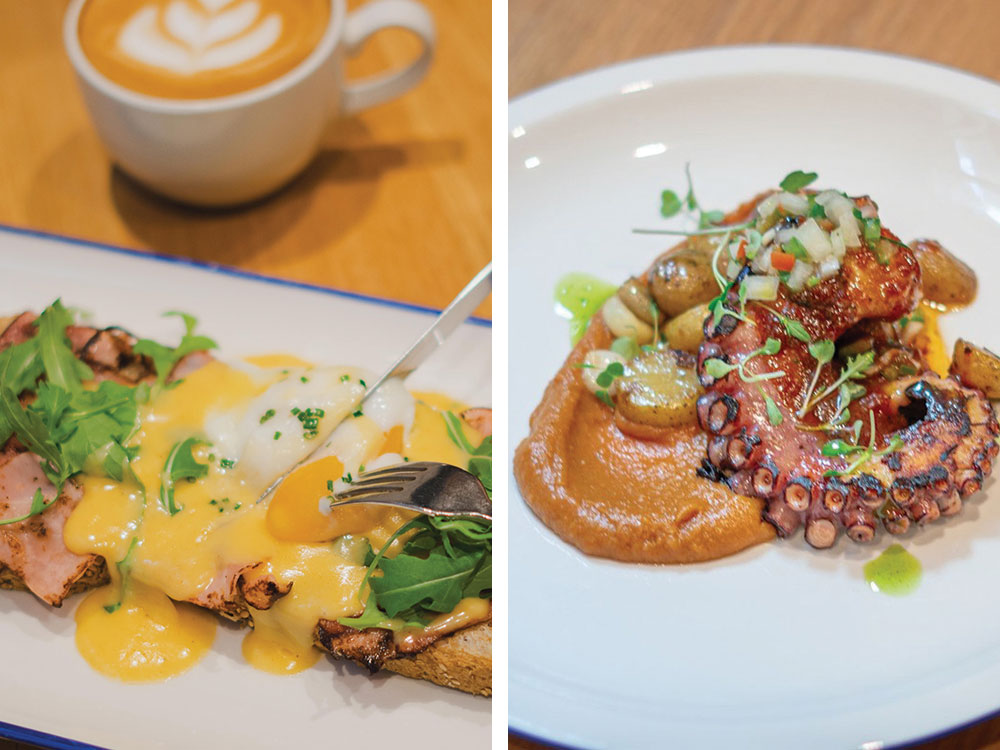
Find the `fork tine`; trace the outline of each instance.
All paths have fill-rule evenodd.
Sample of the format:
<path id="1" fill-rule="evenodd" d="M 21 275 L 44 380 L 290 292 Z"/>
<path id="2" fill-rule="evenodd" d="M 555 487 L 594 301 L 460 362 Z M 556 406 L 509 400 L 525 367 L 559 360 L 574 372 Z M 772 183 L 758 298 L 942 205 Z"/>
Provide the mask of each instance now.
<path id="1" fill-rule="evenodd" d="M 410 463 L 398 464 L 380 469 L 362 473 L 359 477 L 370 478 L 388 475 L 394 475 L 406 473 L 420 473 L 428 471 L 429 468 L 426 462 Z"/>
<path id="2" fill-rule="evenodd" d="M 362 479 L 355 480 L 348 485 L 351 488 L 375 487 L 387 484 L 410 483 L 417 481 L 417 477 L 398 476 L 386 475 L 380 477 L 370 478 L 366 477 Z"/>
<path id="3" fill-rule="evenodd" d="M 378 496 L 388 498 L 404 493 L 404 488 L 400 486 L 384 485 L 380 486 L 364 487 L 353 488 L 344 492 L 338 493 L 335 497 L 335 502 L 331 505 L 335 508 L 339 501 L 351 500 L 369 496 Z"/>

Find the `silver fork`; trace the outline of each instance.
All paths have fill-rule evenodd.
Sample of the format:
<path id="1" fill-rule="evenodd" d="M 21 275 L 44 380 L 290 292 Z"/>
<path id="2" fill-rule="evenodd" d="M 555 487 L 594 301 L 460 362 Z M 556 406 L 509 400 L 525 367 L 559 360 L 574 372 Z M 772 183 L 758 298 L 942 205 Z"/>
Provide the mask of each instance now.
<path id="1" fill-rule="evenodd" d="M 436 516 L 468 517 L 491 520 L 492 504 L 483 486 L 475 476 L 464 470 L 447 464 L 431 462 L 412 462 L 360 474 L 346 491 L 335 494 L 332 508 L 357 504 L 371 504 L 388 505 Z"/>

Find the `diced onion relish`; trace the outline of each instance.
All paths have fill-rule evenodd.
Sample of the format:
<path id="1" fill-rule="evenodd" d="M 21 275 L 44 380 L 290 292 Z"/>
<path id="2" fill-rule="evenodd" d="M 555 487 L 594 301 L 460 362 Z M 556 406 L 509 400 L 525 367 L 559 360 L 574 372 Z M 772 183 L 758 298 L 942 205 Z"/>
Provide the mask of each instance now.
<path id="1" fill-rule="evenodd" d="M 752 262 L 751 269 L 754 273 L 761 274 L 766 274 L 772 271 L 771 262 L 771 255 L 774 250 L 774 245 L 770 245 L 759 252 Z"/>
<path id="2" fill-rule="evenodd" d="M 815 268 L 813 264 L 797 260 L 788 278 L 787 285 L 792 291 L 800 291 L 804 288 L 809 277 L 813 275 Z"/>
<path id="3" fill-rule="evenodd" d="M 811 260 L 815 262 L 821 262 L 833 253 L 833 248 L 829 236 L 816 222 L 814 218 L 809 218 L 795 230 L 795 236 L 805 248 Z"/>
<path id="4" fill-rule="evenodd" d="M 757 217 L 764 219 L 769 217 L 780 208 L 788 215 L 804 215 L 808 212 L 809 202 L 805 196 L 784 192 L 768 195 L 757 207 Z"/>
<path id="5" fill-rule="evenodd" d="M 840 261 L 834 256 L 832 255 L 822 261 L 819 266 L 819 274 L 820 278 L 825 279 L 835 276 L 840 271 Z"/>
<path id="6" fill-rule="evenodd" d="M 775 276 L 748 276 L 743 280 L 742 284 L 746 291 L 746 299 L 753 300 L 769 301 L 777 298 L 779 279 Z"/>

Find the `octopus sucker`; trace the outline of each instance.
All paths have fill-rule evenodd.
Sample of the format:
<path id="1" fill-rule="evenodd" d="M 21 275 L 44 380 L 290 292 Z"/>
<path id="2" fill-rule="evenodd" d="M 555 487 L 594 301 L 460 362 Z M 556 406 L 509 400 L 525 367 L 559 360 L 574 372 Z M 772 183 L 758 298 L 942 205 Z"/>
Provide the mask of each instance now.
<path id="1" fill-rule="evenodd" d="M 805 540 L 815 548 L 831 547 L 842 532 L 855 543 L 872 543 L 881 529 L 896 535 L 961 512 L 963 500 L 981 489 L 998 455 L 1000 427 L 991 404 L 979 389 L 933 371 L 923 352 L 903 339 L 900 321 L 913 314 L 922 296 L 921 267 L 912 249 L 878 222 L 878 233 L 860 242 L 844 249 L 835 272 L 813 277 L 810 284 L 775 283 L 773 296 L 759 302 L 741 287 L 761 288 L 767 275 L 753 258 L 730 255 L 729 282 L 703 326 L 705 338 L 698 352 L 697 373 L 705 392 L 697 401 L 698 423 L 709 435 L 705 474 L 725 482 L 735 491 L 764 499 L 763 517 L 784 537 L 803 527 Z M 829 232 L 835 223 L 781 213 L 770 252 L 781 255 L 808 221 Z M 849 199 L 860 222 L 878 221 L 877 206 L 866 197 Z M 743 226 L 752 215 L 744 208 L 743 215 L 730 215 L 726 221 Z M 728 235 L 717 243 L 724 257 Z"/>

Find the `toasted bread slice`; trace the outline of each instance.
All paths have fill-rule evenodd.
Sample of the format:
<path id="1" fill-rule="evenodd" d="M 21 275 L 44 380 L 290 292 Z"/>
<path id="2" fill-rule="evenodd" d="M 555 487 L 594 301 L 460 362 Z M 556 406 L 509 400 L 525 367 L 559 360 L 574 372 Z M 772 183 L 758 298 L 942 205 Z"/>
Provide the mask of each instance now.
<path id="1" fill-rule="evenodd" d="M 492 626 L 490 621 L 468 627 L 434 643 L 425 650 L 412 656 L 405 656 L 388 660 L 384 665 L 385 669 L 416 679 L 426 679 L 436 684 L 488 697 L 492 695 Z"/>

